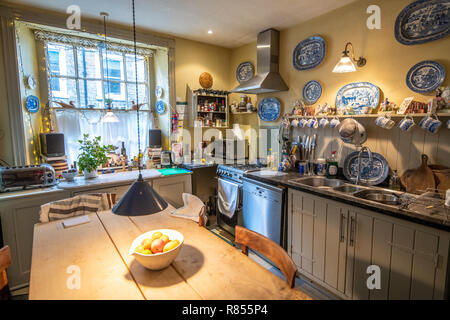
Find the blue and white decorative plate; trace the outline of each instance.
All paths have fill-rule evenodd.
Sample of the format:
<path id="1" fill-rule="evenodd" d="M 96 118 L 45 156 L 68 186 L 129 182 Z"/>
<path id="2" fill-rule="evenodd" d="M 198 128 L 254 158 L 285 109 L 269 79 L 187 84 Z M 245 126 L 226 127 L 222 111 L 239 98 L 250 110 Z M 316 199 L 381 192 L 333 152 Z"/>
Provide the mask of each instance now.
<path id="1" fill-rule="evenodd" d="M 158 101 L 157 101 L 155 106 L 157 114 L 161 114 L 165 112 L 165 105 L 164 101 L 160 100 Z"/>
<path id="2" fill-rule="evenodd" d="M 293 55 L 293 63 L 294 67 L 298 70 L 306 70 L 314 68 L 318 66 L 323 60 L 325 56 L 326 52 L 326 46 L 325 42 L 323 38 L 319 36 L 315 36 L 304 40 L 299 43 L 294 50 Z"/>
<path id="3" fill-rule="evenodd" d="M 280 103 L 277 98 L 264 98 L 259 102 L 258 107 L 258 112 L 259 118 L 263 121 L 274 121 L 278 119 L 280 115 L 281 109 Z"/>
<path id="4" fill-rule="evenodd" d="M 381 155 L 377 153 L 372 153 L 373 161 L 371 166 L 370 161 L 368 153 L 363 153 L 361 160 L 361 177 L 360 181 L 365 183 L 369 185 L 377 185 L 385 181 L 388 175 L 389 165 L 386 159 Z M 360 152 L 356 151 L 347 156 L 344 162 L 343 172 L 345 177 L 352 182 L 356 182 L 356 178 L 358 173 L 358 156 Z"/>
<path id="5" fill-rule="evenodd" d="M 433 61 L 422 61 L 411 68 L 408 73 L 406 77 L 406 84 L 412 91 L 420 93 L 426 93 L 431 92 L 435 90 L 440 87 L 445 78 L 445 69 L 440 63 Z"/>
<path id="6" fill-rule="evenodd" d="M 380 91 L 378 87 L 371 83 L 367 82 L 360 82 L 356 83 L 351 83 L 346 85 L 339 90 L 336 97 L 336 108 L 339 109 L 344 108 L 351 107 L 356 114 L 362 114 L 364 113 L 360 110 L 364 107 L 370 107 L 373 109 L 377 108 L 380 98 Z"/>
<path id="7" fill-rule="evenodd" d="M 40 108 L 39 102 L 39 100 L 36 96 L 32 95 L 31 95 L 26 98 L 26 104 L 25 104 L 27 111 L 31 113 L 35 113 L 39 111 L 39 106 Z"/>
<path id="8" fill-rule="evenodd" d="M 156 86 L 155 90 L 155 94 L 158 99 L 160 99 L 162 97 L 163 93 L 163 88 L 160 86 Z"/>
<path id="9" fill-rule="evenodd" d="M 239 65 L 236 71 L 236 78 L 239 83 L 245 82 L 249 80 L 253 77 L 254 72 L 254 68 L 251 62 L 247 61 L 240 64 Z"/>
<path id="10" fill-rule="evenodd" d="M 322 88 L 321 84 L 317 81 L 316 80 L 312 80 L 307 83 L 306 84 L 303 89 L 303 97 L 305 101 L 309 104 L 313 104 L 318 101 L 322 94 Z"/>
<path id="11" fill-rule="evenodd" d="M 397 17 L 395 25 L 395 37 L 401 44 L 410 45 L 421 44 L 443 38 L 450 34 L 450 16 L 449 12 L 450 8 L 450 0 L 420 0 L 412 3 L 405 7 Z"/>

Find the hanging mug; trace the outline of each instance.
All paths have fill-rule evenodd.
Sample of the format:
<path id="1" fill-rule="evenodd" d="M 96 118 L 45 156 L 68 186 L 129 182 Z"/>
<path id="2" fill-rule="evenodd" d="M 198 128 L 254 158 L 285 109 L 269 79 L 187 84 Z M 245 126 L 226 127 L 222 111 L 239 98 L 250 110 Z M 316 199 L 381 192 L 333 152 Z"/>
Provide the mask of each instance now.
<path id="1" fill-rule="evenodd" d="M 375 124 L 380 127 L 386 129 L 391 129 L 395 124 L 396 123 L 392 120 L 390 115 L 389 115 L 386 114 L 379 117 L 375 120 Z"/>
<path id="2" fill-rule="evenodd" d="M 399 122 L 398 127 L 398 128 L 405 132 L 408 132 L 415 124 L 415 123 L 412 117 L 408 115 L 407 115 Z"/>
<path id="3" fill-rule="evenodd" d="M 336 128 L 340 123 L 340 121 L 338 117 L 335 117 L 330 121 L 329 126 L 330 124 L 330 128 Z"/>
<path id="4" fill-rule="evenodd" d="M 428 132 L 433 134 L 437 133 L 442 123 L 438 118 L 436 114 L 432 115 L 424 118 L 420 123 L 420 127 Z M 434 120 L 433 116 L 436 118 Z"/>
<path id="5" fill-rule="evenodd" d="M 319 124 L 317 118 L 315 117 L 313 118 L 312 118 L 308 121 L 307 126 L 308 127 L 313 129 L 317 129 Z"/>
<path id="6" fill-rule="evenodd" d="M 308 122 L 309 121 L 304 118 L 302 118 L 299 120 L 298 127 L 303 128 L 305 128 Z"/>
<path id="7" fill-rule="evenodd" d="M 299 120 L 297 119 L 293 119 L 291 122 L 291 126 L 294 127 L 298 127 L 299 123 Z"/>
<path id="8" fill-rule="evenodd" d="M 330 123 L 328 119 L 329 118 L 324 118 L 320 119 L 319 123 L 319 127 L 322 128 L 326 128 L 329 124 Z"/>

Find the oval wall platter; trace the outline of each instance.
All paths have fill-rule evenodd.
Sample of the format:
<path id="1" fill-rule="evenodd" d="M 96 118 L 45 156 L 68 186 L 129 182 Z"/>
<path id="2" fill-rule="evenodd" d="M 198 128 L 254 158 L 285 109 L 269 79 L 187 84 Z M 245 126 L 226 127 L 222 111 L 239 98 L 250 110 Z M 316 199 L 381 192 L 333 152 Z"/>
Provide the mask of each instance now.
<path id="1" fill-rule="evenodd" d="M 369 185 L 377 185 L 381 183 L 386 179 L 388 175 L 389 167 L 387 160 L 381 155 L 377 153 L 372 153 L 373 159 L 372 165 L 370 165 L 370 161 L 368 153 L 363 153 L 361 163 L 361 182 L 367 183 Z M 358 157 L 359 151 L 356 151 L 347 156 L 344 162 L 344 166 L 343 171 L 344 175 L 348 180 L 352 182 L 356 182 L 356 178 L 358 173 Z"/>
<path id="2" fill-rule="evenodd" d="M 339 90 L 336 97 L 336 108 L 338 109 L 351 107 L 356 114 L 363 114 L 362 109 L 364 107 L 370 107 L 373 109 L 377 108 L 380 98 L 380 91 L 378 87 L 371 83 L 367 82 L 360 82 L 356 83 L 351 83 L 346 85 Z"/>
<path id="3" fill-rule="evenodd" d="M 155 108 L 157 113 L 160 114 L 164 113 L 165 111 L 165 105 L 164 101 L 160 100 L 156 102 Z"/>
<path id="4" fill-rule="evenodd" d="M 408 73 L 406 77 L 406 83 L 409 88 L 413 91 L 419 93 L 428 93 L 433 91 L 440 87 L 445 78 L 446 73 L 444 67 L 440 63 L 433 61 L 422 61 L 411 68 Z"/>
<path id="5" fill-rule="evenodd" d="M 318 101 L 322 94 L 322 88 L 321 84 L 317 81 L 316 80 L 312 80 L 307 83 L 306 84 L 303 89 L 303 97 L 305 101 L 309 104 L 313 104 Z"/>
<path id="6" fill-rule="evenodd" d="M 39 100 L 36 96 L 32 95 L 29 95 L 26 99 L 25 108 L 26 106 L 27 111 L 31 113 L 35 113 L 38 112 L 40 107 Z"/>
<path id="7" fill-rule="evenodd" d="M 299 43 L 294 50 L 293 55 L 293 63 L 294 67 L 298 70 L 306 70 L 314 68 L 318 66 L 323 60 L 325 56 L 326 52 L 326 46 L 325 42 L 323 38 L 319 36 L 315 36 L 304 40 Z"/>
<path id="8" fill-rule="evenodd" d="M 253 77 L 254 72 L 254 68 L 252 63 L 248 61 L 247 61 L 240 64 L 239 65 L 236 71 L 236 78 L 239 83 L 245 82 L 249 80 Z"/>
<path id="9" fill-rule="evenodd" d="M 420 0 L 412 3 L 405 7 L 397 17 L 395 25 L 395 37 L 401 44 L 410 45 L 420 44 L 443 38 L 450 34 L 450 17 L 449 13 L 450 7 L 450 0 Z"/>
<path id="10" fill-rule="evenodd" d="M 280 103 L 277 98 L 264 98 L 259 102 L 258 107 L 258 114 L 259 118 L 263 121 L 274 121 L 278 119 L 280 115 L 281 111 L 281 108 Z"/>

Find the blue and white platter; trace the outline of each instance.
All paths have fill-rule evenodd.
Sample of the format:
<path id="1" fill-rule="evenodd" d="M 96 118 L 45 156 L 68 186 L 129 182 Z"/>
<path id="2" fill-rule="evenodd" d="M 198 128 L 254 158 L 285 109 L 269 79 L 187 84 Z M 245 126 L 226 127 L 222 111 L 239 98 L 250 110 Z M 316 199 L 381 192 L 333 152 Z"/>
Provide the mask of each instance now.
<path id="1" fill-rule="evenodd" d="M 309 104 L 313 104 L 318 101 L 322 94 L 322 88 L 321 84 L 317 81 L 316 80 L 312 80 L 308 82 L 307 82 L 303 89 L 303 97 L 305 101 Z"/>
<path id="2" fill-rule="evenodd" d="M 377 108 L 380 100 L 380 91 L 378 87 L 371 83 L 367 82 L 360 82 L 356 83 L 351 83 L 346 85 L 339 90 L 336 97 L 336 108 L 339 109 L 351 107 L 355 114 L 363 114 L 362 109 L 364 107 L 369 107 L 373 109 Z"/>
<path id="3" fill-rule="evenodd" d="M 433 61 L 422 61 L 411 68 L 408 73 L 406 77 L 406 83 L 409 88 L 413 91 L 419 93 L 428 93 L 433 91 L 440 87 L 445 78 L 446 72 L 444 67 L 440 63 Z"/>
<path id="4" fill-rule="evenodd" d="M 158 101 L 157 101 L 155 106 L 157 114 L 161 114 L 165 112 L 165 105 L 164 101 L 160 100 Z"/>
<path id="5" fill-rule="evenodd" d="M 450 8 L 450 0 L 420 0 L 412 3 L 405 7 L 397 17 L 395 25 L 395 37 L 401 44 L 410 45 L 421 44 L 443 38 L 450 34 L 450 16 L 449 12 Z"/>
<path id="6" fill-rule="evenodd" d="M 251 62 L 247 61 L 240 64 L 239 65 L 236 71 L 236 78 L 239 83 L 245 82 L 249 80 L 253 77 L 254 72 L 254 68 Z"/>
<path id="7" fill-rule="evenodd" d="M 263 121 L 274 121 L 278 119 L 280 115 L 281 109 L 280 103 L 277 98 L 264 98 L 259 102 L 258 107 L 258 114 L 259 118 Z"/>
<path id="8" fill-rule="evenodd" d="M 315 36 L 304 40 L 299 43 L 296 47 L 293 52 L 293 63 L 294 67 L 298 70 L 306 70 L 314 68 L 318 66 L 323 60 L 325 56 L 326 52 L 326 46 L 325 42 L 323 38 L 319 36 Z"/>
<path id="9" fill-rule="evenodd" d="M 36 96 L 32 95 L 29 95 L 26 99 L 25 108 L 26 106 L 27 111 L 31 113 L 35 113 L 39 111 L 40 103 L 39 105 L 39 100 Z"/>
<path id="10" fill-rule="evenodd" d="M 388 175 L 389 170 L 389 166 L 387 160 L 381 155 L 377 153 L 372 153 L 373 161 L 371 166 L 368 153 L 363 153 L 361 159 L 361 177 L 360 181 L 365 183 L 369 185 L 377 185 L 385 181 Z M 343 171 L 344 175 L 348 180 L 352 182 L 356 182 L 358 171 L 358 156 L 360 152 L 356 151 L 347 156 L 344 162 L 344 166 Z"/>

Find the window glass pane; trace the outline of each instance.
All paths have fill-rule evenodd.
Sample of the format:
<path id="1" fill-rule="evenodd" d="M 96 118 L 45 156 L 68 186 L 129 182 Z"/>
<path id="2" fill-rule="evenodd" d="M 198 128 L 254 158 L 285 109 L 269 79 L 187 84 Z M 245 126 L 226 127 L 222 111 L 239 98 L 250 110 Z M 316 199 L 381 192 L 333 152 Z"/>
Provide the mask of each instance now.
<path id="1" fill-rule="evenodd" d="M 108 52 L 108 58 L 106 61 L 106 55 L 104 51 L 103 54 L 103 65 L 104 79 L 119 80 L 124 80 L 124 75 L 123 56 L 118 54 L 114 54 L 110 52 Z M 105 62 L 108 61 L 108 63 Z"/>
<path id="2" fill-rule="evenodd" d="M 100 63 L 99 52 L 95 49 L 83 48 L 79 47 L 81 48 L 77 48 L 77 52 L 78 72 L 80 78 L 101 79 L 100 68 Z"/>
<path id="3" fill-rule="evenodd" d="M 108 81 L 110 82 L 104 82 L 104 85 L 105 99 L 112 99 L 115 106 L 119 104 L 124 108 L 126 107 L 126 88 L 124 83 L 118 82 Z"/>
<path id="4" fill-rule="evenodd" d="M 139 103 L 147 103 L 149 102 L 148 95 L 148 90 L 147 86 L 143 84 L 139 84 L 138 86 L 139 94 Z M 133 100 L 136 104 L 137 103 L 136 94 L 136 84 L 129 84 L 127 85 L 128 91 L 128 98 L 129 106 L 132 106 L 132 102 Z M 146 105 L 141 107 L 143 111 L 144 110 L 148 110 L 149 108 L 148 104 Z"/>
<path id="5" fill-rule="evenodd" d="M 125 58 L 126 58 L 127 77 L 127 81 L 134 82 L 136 81 L 135 74 L 135 57 L 136 56 L 127 54 Z M 147 78 L 146 72 L 145 61 L 144 57 L 142 56 L 138 56 L 137 66 L 138 72 L 138 82 L 145 82 Z"/>
<path id="6" fill-rule="evenodd" d="M 102 81 L 92 80 L 79 80 L 80 100 L 80 107 L 85 108 L 104 108 L 103 95 L 101 85 Z"/>
<path id="7" fill-rule="evenodd" d="M 51 75 L 52 74 L 63 76 L 68 76 L 75 77 L 75 64 L 72 46 L 57 44 L 49 43 L 47 50 L 48 63 Z"/>
<path id="8" fill-rule="evenodd" d="M 78 107 L 79 106 L 78 101 L 76 84 L 75 80 L 71 79 L 51 77 L 50 79 L 52 94 L 52 100 L 61 101 L 67 103 L 71 101 Z M 52 105 L 59 108 L 59 105 L 54 103 Z"/>

